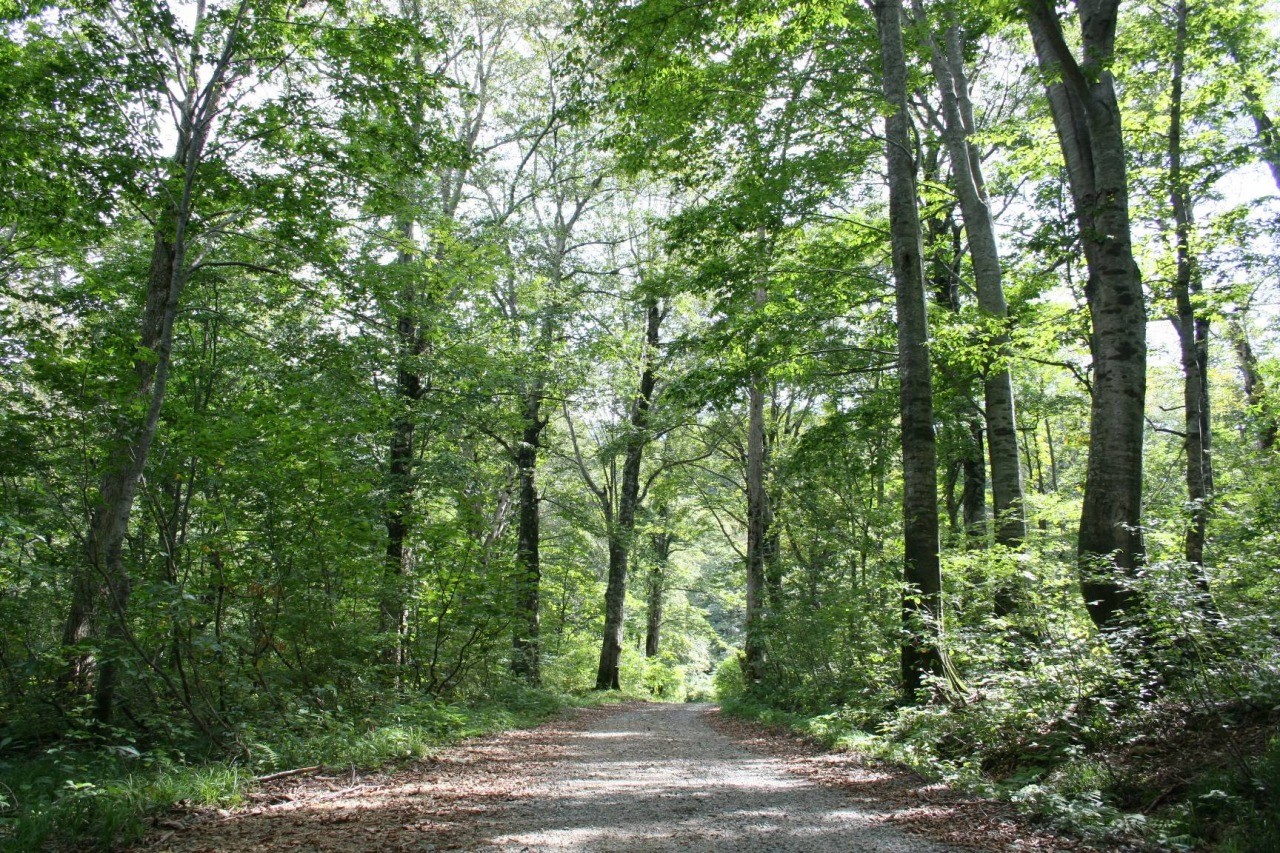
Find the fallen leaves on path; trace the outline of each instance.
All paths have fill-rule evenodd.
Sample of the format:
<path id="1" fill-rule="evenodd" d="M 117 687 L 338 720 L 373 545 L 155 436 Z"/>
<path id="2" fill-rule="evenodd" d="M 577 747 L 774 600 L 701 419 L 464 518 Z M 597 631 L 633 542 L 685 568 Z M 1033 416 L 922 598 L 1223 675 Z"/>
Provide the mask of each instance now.
<path id="1" fill-rule="evenodd" d="M 601 719 L 629 708 L 628 704 L 576 710 L 544 726 L 470 740 L 403 768 L 362 773 L 300 775 L 267 782 L 248 796 L 248 805 L 234 810 L 211 809 L 164 817 L 136 850 L 151 853 L 217 853 L 289 851 L 325 851 L 359 853 L 469 849 L 487 824 L 486 817 L 504 804 L 525 797 L 526 783 L 559 757 L 563 744 L 576 733 Z"/>
<path id="2" fill-rule="evenodd" d="M 526 802 L 541 815 L 542 801 L 532 802 L 555 762 L 563 762 L 571 741 L 606 718 L 640 707 L 634 703 L 575 711 L 541 727 L 471 740 L 405 767 L 372 772 L 299 774 L 270 780 L 249 795 L 247 805 L 233 810 L 212 809 L 164 816 L 138 850 L 148 853 L 218 853 L 292 851 L 360 853 L 473 849 L 502 834 L 512 805 Z M 967 796 L 907 771 L 865 761 L 853 754 L 828 752 L 815 743 L 779 730 L 723 716 L 715 708 L 705 713 L 709 724 L 750 752 L 780 761 L 787 770 L 825 787 L 839 790 L 859 809 L 890 825 L 933 841 L 976 850 L 1059 851 L 1083 849 L 1081 844 L 1030 827 L 1008 804 Z"/>

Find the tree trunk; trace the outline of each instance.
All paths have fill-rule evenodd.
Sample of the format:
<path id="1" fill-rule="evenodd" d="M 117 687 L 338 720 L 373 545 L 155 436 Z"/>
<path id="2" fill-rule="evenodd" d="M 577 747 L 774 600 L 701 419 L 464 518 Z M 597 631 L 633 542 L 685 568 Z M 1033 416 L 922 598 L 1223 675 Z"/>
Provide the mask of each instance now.
<path id="1" fill-rule="evenodd" d="M 183 177 L 180 185 L 163 190 L 167 201 L 154 238 L 139 340 L 141 356 L 134 360 L 132 393 L 112 438 L 86 537 L 86 559 L 72 578 L 72 600 L 63 634 L 64 647 L 71 648 L 62 681 L 72 695 L 87 695 L 96 673 L 93 710 L 99 723 L 110 722 L 120 670 L 118 659 L 128 637 L 127 610 L 132 584 L 122 556 L 135 497 L 158 429 L 171 367 L 174 326 L 187 277 L 186 251 L 196 189 L 196 176 L 223 92 L 222 81 L 229 65 L 236 30 L 232 31 L 209 82 L 200 91 L 192 90 L 182 108 L 174 162 Z M 103 639 L 100 662 L 91 647 L 96 636 Z M 109 622 L 99 625 L 100 605 L 106 604 Z M 140 419 L 129 417 L 129 412 L 142 410 Z"/>
<path id="2" fill-rule="evenodd" d="M 388 454 L 388 497 L 384 512 L 384 524 L 388 535 L 384 563 L 384 584 L 380 610 L 381 631 L 392 638 L 387 654 L 389 662 L 399 670 L 407 663 L 409 623 L 409 589 L 412 555 L 406 544 L 416 493 L 416 479 L 414 470 L 416 414 L 417 402 L 423 394 L 420 360 L 426 346 L 417 317 L 419 295 L 413 276 L 409 273 L 399 295 L 400 304 L 395 333 L 397 354 L 394 415 Z M 401 238 L 405 244 L 397 258 L 397 264 L 409 266 L 415 258 L 408 247 L 414 245 L 413 223 L 405 221 L 400 224 Z"/>
<path id="3" fill-rule="evenodd" d="M 1267 164 L 1278 190 L 1280 190 L 1280 131 L 1266 110 L 1265 96 L 1250 82 L 1246 82 L 1243 91 L 1245 109 L 1253 121 L 1257 137 L 1260 159 Z M 1242 72 L 1246 70 L 1236 50 L 1232 49 L 1232 58 L 1241 66 Z"/>
<path id="4" fill-rule="evenodd" d="M 1202 294 L 1202 282 L 1191 245 L 1193 221 L 1192 202 L 1182 167 L 1182 103 L 1187 27 L 1187 0 L 1179 0 L 1176 7 L 1176 46 L 1172 69 L 1169 144 L 1169 168 L 1170 198 L 1175 227 L 1176 274 L 1173 284 L 1176 309 L 1175 326 L 1179 337 L 1184 380 L 1184 446 L 1186 457 L 1186 478 L 1191 516 L 1184 538 L 1184 554 L 1194 573 L 1194 578 L 1206 600 L 1206 608 L 1212 609 L 1207 578 L 1203 570 L 1205 541 L 1213 487 L 1211 456 L 1210 403 L 1208 392 L 1208 351 L 1209 319 L 1196 311 L 1193 300 Z"/>
<path id="5" fill-rule="evenodd" d="M 768 580 L 766 574 L 769 542 L 770 512 L 764 481 L 765 477 L 767 448 L 764 409 L 765 396 L 763 386 L 764 378 L 759 368 L 753 368 L 748 391 L 748 426 L 746 471 L 747 505 L 746 596 L 743 656 L 743 675 L 749 689 L 762 683 L 767 657 L 764 633 L 765 612 Z M 768 299 L 767 288 L 762 283 L 757 285 L 754 294 L 755 310 L 760 311 Z M 759 240 L 763 246 L 765 237 L 762 233 Z"/>
<path id="6" fill-rule="evenodd" d="M 135 360 L 133 405 L 146 405 L 142 422 L 126 423 L 115 433 L 93 511 L 86 546 L 86 565 L 80 568 L 74 581 L 72 603 L 63 638 L 64 645 L 80 647 L 70 658 L 66 681 L 69 687 L 81 695 L 93 689 L 95 718 L 104 724 L 111 719 L 126 626 L 125 621 L 132 582 L 124 563 L 123 548 L 136 495 L 150 449 L 157 432 L 171 360 L 173 327 L 184 277 L 180 272 L 181 261 L 173 241 L 159 231 L 154 238 L 146 301 L 139 344 L 148 355 Z M 82 646 L 97 637 L 102 641 L 102 660 Z M 106 624 L 99 625 L 99 604 L 106 605 Z M 90 687 L 96 673 L 96 687 Z"/>
<path id="7" fill-rule="evenodd" d="M 596 690 L 621 690 L 619 669 L 625 614 L 625 601 L 629 553 L 639 501 L 640 472 L 644 451 L 649 442 L 649 417 L 656 381 L 656 364 L 662 315 L 656 300 L 650 299 L 646 306 L 646 327 L 642 372 L 638 390 L 632 406 L 616 515 L 608 520 L 609 554 L 609 571 L 606 592 L 604 633 L 596 681 Z"/>
<path id="8" fill-rule="evenodd" d="M 1146 314 L 1140 274 L 1132 253 L 1124 146 L 1113 76 L 1108 69 L 1113 55 L 1118 0 L 1081 0 L 1078 6 L 1085 62 L 1078 64 L 1065 40 L 1054 6 L 1046 0 L 1029 0 L 1029 23 L 1040 67 L 1046 75 L 1062 78 L 1048 86 L 1048 98 L 1067 169 L 1074 207 L 1088 268 L 1085 291 L 1092 324 L 1091 338 L 1094 372 L 1089 451 L 1078 546 L 1082 593 L 1092 621 L 1103 631 L 1118 628 L 1121 615 L 1141 602 L 1132 584 L 1144 559 L 1142 525 L 1142 456 L 1146 378 Z"/>
<path id="9" fill-rule="evenodd" d="M 997 542 L 1012 548 L 1020 547 L 1026 535 L 1022 470 L 1018 458 L 1017 426 L 1011 375 L 1008 365 L 1009 335 L 1005 328 L 1008 316 L 994 222 L 986 194 L 980 159 L 969 138 L 974 131 L 959 26 L 951 25 L 946 34 L 946 55 L 933 38 L 929 39 L 930 59 L 941 97 L 945 141 L 950 159 L 973 267 L 979 309 L 993 324 L 991 363 L 984 376 L 985 417 Z M 925 18 L 917 1 L 917 17 Z"/>
<path id="10" fill-rule="evenodd" d="M 516 622 L 513 643 L 512 671 L 516 677 L 534 685 L 540 684 L 540 621 L 539 617 L 540 595 L 540 519 L 536 472 L 542 431 L 547 422 L 541 415 L 541 388 L 536 384 L 530 393 L 523 416 L 524 424 L 521 441 L 516 452 L 516 462 L 519 472 L 519 523 L 517 547 L 515 595 Z"/>
<path id="11" fill-rule="evenodd" d="M 890 110 L 885 127 L 897 320 L 904 490 L 903 508 L 905 548 L 902 617 L 904 632 L 901 653 L 901 672 L 904 701 L 913 702 L 929 677 L 942 676 L 946 667 L 940 642 L 942 612 L 937 493 L 937 462 L 927 330 L 927 311 L 924 287 L 921 237 L 907 98 L 907 74 L 903 44 L 901 0 L 882 0 L 875 5 L 882 63 L 883 91 Z"/>
<path id="12" fill-rule="evenodd" d="M 963 461 L 955 460 L 946 470 L 943 488 L 944 499 L 948 522 L 949 536 L 948 545 L 954 546 L 960 542 L 963 538 L 960 526 L 960 504 L 956 496 L 956 488 L 963 470 Z"/>

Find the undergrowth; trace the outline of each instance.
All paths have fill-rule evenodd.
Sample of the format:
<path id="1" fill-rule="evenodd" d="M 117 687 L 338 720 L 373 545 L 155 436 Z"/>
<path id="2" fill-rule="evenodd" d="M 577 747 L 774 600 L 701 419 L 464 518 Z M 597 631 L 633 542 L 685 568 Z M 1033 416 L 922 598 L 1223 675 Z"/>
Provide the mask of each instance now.
<path id="1" fill-rule="evenodd" d="M 1058 830 L 1103 846 L 1134 844 L 1162 850 L 1204 849 L 1248 853 L 1280 850 L 1280 653 L 1262 638 L 1273 636 L 1241 616 L 1213 625 L 1196 599 L 1150 584 L 1144 588 L 1150 610 L 1144 635 L 1102 637 L 1083 631 L 1055 631 L 1052 626 L 1030 626 L 1022 631 L 958 630 L 949 638 L 955 658 L 967 665 L 969 683 L 961 695 L 941 687 L 916 705 L 899 702 L 887 677 L 884 689 L 862 691 L 865 678 L 841 693 L 839 681 L 827 682 L 821 695 L 808 683 L 789 690 L 765 683 L 747 688 L 732 657 L 717 671 L 716 684 L 725 712 L 801 733 L 834 750 L 849 750 L 907 766 L 963 790 L 1013 802 L 1024 813 Z"/>
<path id="2" fill-rule="evenodd" d="M 997 774 L 982 770 L 978 762 L 941 754 L 937 745 L 960 731 L 994 725 L 982 707 L 959 712 L 944 706 L 897 710 L 869 726 L 864 715 L 850 708 L 812 715 L 779 709 L 746 697 L 723 700 L 724 713 L 803 735 L 834 751 L 848 751 L 911 768 L 925 776 L 973 793 L 1012 801 L 1024 813 L 1056 829 L 1107 847 L 1122 842 L 1163 850 L 1213 849 L 1233 853 L 1268 853 L 1280 849 L 1280 804 L 1273 793 L 1280 790 L 1280 738 L 1272 739 L 1265 753 L 1237 768 L 1218 763 L 1209 766 L 1152 815 L 1135 808 L 1129 789 L 1135 784 L 1134 772 L 1114 753 L 1089 751 L 1078 745 L 1064 749 L 1055 761 L 1035 754 Z"/>
<path id="3" fill-rule="evenodd" d="M 148 828 L 150 819 L 174 807 L 230 807 L 239 804 L 260 776 L 278 771 L 313 766 L 366 769 L 428 756 L 439 748 L 467 737 L 539 724 L 567 706 L 594 705 L 628 698 L 619 694 L 593 693 L 579 696 L 508 685 L 459 705 L 425 699 L 367 708 L 358 713 L 303 705 L 270 723 L 246 724 L 228 735 L 231 746 L 220 753 L 138 748 L 128 735 L 69 737 L 51 747 L 35 749 L 0 738 L 0 852 L 19 853 L 41 849 L 110 850 L 137 840 Z"/>

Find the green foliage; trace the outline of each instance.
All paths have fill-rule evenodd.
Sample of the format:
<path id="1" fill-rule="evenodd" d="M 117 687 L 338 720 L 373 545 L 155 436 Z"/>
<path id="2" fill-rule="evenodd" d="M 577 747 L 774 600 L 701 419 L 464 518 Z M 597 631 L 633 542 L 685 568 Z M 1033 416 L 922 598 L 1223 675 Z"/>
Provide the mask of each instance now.
<path id="1" fill-rule="evenodd" d="M 1188 820 L 1194 827 L 1208 822 L 1213 828 L 1228 827 L 1222 846 L 1224 850 L 1254 853 L 1275 849 L 1280 841 L 1280 738 L 1273 738 L 1263 754 L 1249 761 L 1246 772 L 1223 779 L 1226 789 L 1210 787 L 1209 780 L 1202 781 L 1189 799 Z"/>
<path id="2" fill-rule="evenodd" d="M 659 656 L 650 658 L 637 655 L 624 654 L 621 670 L 624 682 L 635 686 L 637 690 L 660 701 L 669 702 L 684 702 L 688 696 L 687 675 L 684 667 L 678 664 L 675 657 L 667 652 Z"/>
<path id="3" fill-rule="evenodd" d="M 724 658 L 716 668 L 713 679 L 715 698 L 722 703 L 741 699 L 747 695 L 747 686 L 742 671 L 740 661 L 740 653 L 731 649 L 729 654 Z"/>
<path id="4" fill-rule="evenodd" d="M 447 704 L 430 700 L 353 709 L 318 710 L 302 706 L 272 722 L 242 727 L 235 733 L 237 759 L 208 761 L 178 752 L 139 750 L 128 744 L 65 744 L 34 752 L 10 743 L 0 746 L 0 789 L 7 793 L 0 805 L 0 850 L 25 851 L 56 843 L 82 849 L 114 849 L 138 839 L 149 826 L 148 819 L 174 807 L 234 807 L 253 786 L 256 776 L 275 771 L 317 765 L 335 769 L 368 769 L 421 758 L 456 740 L 540 723 L 567 706 L 601 701 L 595 697 L 578 698 L 520 685 L 501 684 L 466 704 Z"/>
<path id="5" fill-rule="evenodd" d="M 1274 11 L 1258 0 L 1210 3 L 1190 16 L 1186 60 L 1184 170 L 1197 207 L 1192 245 L 1204 287 L 1195 304 L 1210 325 L 1213 473 L 1205 595 L 1182 549 L 1188 521 L 1180 364 L 1154 332 L 1144 464 L 1148 558 L 1136 583 L 1144 604 L 1124 630 L 1098 637 L 1081 604 L 1075 538 L 1089 449 L 1091 354 L 1078 233 L 1024 23 L 1008 5 L 926 3 L 930 20 L 958 24 L 992 210 L 1000 211 L 1009 320 L 998 324 L 973 306 L 971 263 L 921 55 L 917 53 L 919 195 L 925 220 L 937 423 L 940 503 L 953 517 L 942 548 L 946 616 L 939 629 L 966 690 L 914 708 L 899 706 L 903 537 L 899 410 L 872 14 L 858 4 L 786 0 L 582 2 L 573 27 L 562 4 L 247 3 L 224 104 L 192 181 L 188 261 L 160 427 L 129 522 L 123 558 L 133 595 L 117 642 L 95 636 L 67 648 L 62 635 L 111 435 L 147 407 L 130 382 L 161 354 L 137 348 L 151 250 L 182 184 L 172 157 L 182 90 L 216 63 L 239 4 L 212 1 L 198 33 L 163 3 L 0 2 L 0 830 L 8 847 L 121 845 L 168 803 L 232 805 L 258 773 L 316 763 L 364 767 L 421 756 L 456 737 L 539 720 L 594 684 L 618 472 L 629 440 L 645 438 L 641 508 L 631 536 L 622 667 L 625 695 L 675 701 L 718 697 L 728 708 L 1004 797 L 1074 833 L 1104 839 L 1140 833 L 1167 847 L 1206 842 L 1237 850 L 1277 848 L 1276 613 L 1280 584 L 1280 467 L 1265 440 L 1277 417 L 1275 199 L 1241 194 L 1262 172 L 1277 69 Z M 1168 237 L 1171 6 L 1123 4 L 1116 63 L 1151 319 L 1169 313 L 1175 260 Z M 994 547 L 991 520 L 965 524 L 963 464 L 982 448 L 982 374 L 1005 361 L 1014 374 L 1029 535 L 1020 548 Z M 747 383 L 764 392 L 770 530 L 759 682 L 741 674 Z M 508 684 L 518 606 L 520 451 L 531 448 L 539 520 L 541 689 Z M 115 728 L 91 723 L 88 700 L 64 691 L 68 657 L 78 649 L 121 663 Z M 1217 740 L 1176 780 L 1147 765 L 1190 727 L 1239 726 L 1265 755 L 1239 755 Z M 643 350 L 636 306 L 651 297 L 663 307 L 655 405 L 643 437 L 630 427 Z M 649 607 L 661 608 L 659 654 L 643 656 Z M 1235 361 L 1252 344 L 1253 398 L 1243 398 Z M 389 565 L 394 510 L 403 512 L 402 561 Z M 390 471 L 391 445 L 408 436 L 409 471 Z"/>

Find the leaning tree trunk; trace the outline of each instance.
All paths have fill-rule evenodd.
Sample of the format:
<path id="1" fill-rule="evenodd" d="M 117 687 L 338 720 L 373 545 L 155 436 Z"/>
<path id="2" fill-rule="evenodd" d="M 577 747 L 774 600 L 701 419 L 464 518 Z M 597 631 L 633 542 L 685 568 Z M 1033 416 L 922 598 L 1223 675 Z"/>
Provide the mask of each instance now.
<path id="1" fill-rule="evenodd" d="M 135 360 L 132 405 L 145 406 L 143 420 L 125 424 L 115 434 L 101 481 L 86 543 L 86 565 L 80 567 L 73 582 L 73 598 L 63 637 L 64 646 L 77 648 L 68 662 L 67 683 L 79 695 L 94 691 L 95 716 L 101 723 L 110 721 L 119 673 L 118 655 L 122 653 L 131 581 L 123 560 L 123 547 L 137 491 L 158 427 L 171 361 L 173 328 L 183 282 L 182 265 L 174 240 L 160 232 L 155 235 L 140 342 L 143 351 L 155 354 Z M 85 645 L 97 637 L 105 643 L 100 662 Z M 105 625 L 99 624 L 103 617 L 99 610 L 105 604 Z M 96 687 L 91 687 L 96 669 Z"/>
<path id="2" fill-rule="evenodd" d="M 154 238 L 139 340 L 141 357 L 135 359 L 131 395 L 124 412 L 142 411 L 138 420 L 123 414 L 111 439 L 86 538 L 86 559 L 73 576 L 71 604 L 62 642 L 70 650 L 63 682 L 75 696 L 93 692 L 95 717 L 104 724 L 111 719 L 120 670 L 118 659 L 128 638 L 127 611 L 132 584 L 122 556 L 135 497 L 158 429 L 172 362 L 174 326 L 188 273 L 186 254 L 196 189 L 197 173 L 220 101 L 235 42 L 234 29 L 206 87 L 191 92 L 182 109 L 178 145 L 173 161 L 182 176 L 181 185 L 166 190 L 167 204 Z M 92 649 L 96 638 L 104 641 L 100 662 Z M 107 609 L 107 624 L 101 625 L 101 606 Z"/>
<path id="3" fill-rule="evenodd" d="M 996 542 L 1011 547 L 1019 547 L 1026 536 L 1022 471 L 1018 456 L 1017 426 L 1011 375 L 1008 365 L 1010 340 L 1006 327 L 1008 312 L 1002 284 L 1002 273 L 993 217 L 986 197 L 980 157 L 970 139 L 974 131 L 959 28 L 953 24 L 946 33 L 946 53 L 930 36 L 929 41 L 931 66 L 940 91 L 945 138 L 972 261 L 979 310 L 995 326 L 991 337 L 992 363 L 984 375 L 986 434 L 990 461 L 992 494 L 996 523 Z M 916 13 L 923 18 L 919 5 Z"/>
<path id="4" fill-rule="evenodd" d="M 1040 67 L 1046 75 L 1061 78 L 1048 86 L 1049 102 L 1068 173 L 1074 208 L 1088 269 L 1085 291 L 1092 325 L 1090 341 L 1094 364 L 1089 451 L 1078 543 L 1082 593 L 1091 618 L 1099 629 L 1109 631 L 1119 627 L 1121 616 L 1141 603 L 1133 584 L 1145 556 L 1142 526 L 1142 459 L 1146 381 L 1146 312 L 1141 277 L 1132 252 L 1124 144 L 1114 80 L 1109 68 L 1113 55 L 1119 0 L 1082 0 L 1078 5 L 1084 62 L 1078 63 L 1067 44 L 1054 5 L 1046 0 L 1028 0 L 1030 28 Z"/>
<path id="5" fill-rule="evenodd" d="M 1246 82 L 1243 91 L 1245 109 L 1254 123 L 1258 144 L 1260 158 L 1268 166 L 1276 186 L 1280 190 L 1280 131 L 1267 111 L 1264 95 L 1250 82 Z M 1233 50 L 1233 57 L 1242 67 L 1242 71 L 1248 71 Z"/>
<path id="6" fill-rule="evenodd" d="M 605 603 L 605 624 L 596 682 L 596 690 L 621 690 L 619 669 L 625 616 L 625 601 L 629 553 L 639 501 L 640 472 L 644 451 L 649 442 L 649 417 L 656 381 L 656 363 L 662 315 L 656 300 L 650 299 L 646 306 L 646 327 L 642 372 L 638 390 L 632 406 L 616 515 L 608 525 L 609 570 Z"/>
<path id="7" fill-rule="evenodd" d="M 883 91 L 891 112 L 885 122 L 890 208 L 889 213 L 896 297 L 904 490 L 904 590 L 902 602 L 903 641 L 901 651 L 902 690 L 905 701 L 913 703 L 928 678 L 942 676 L 946 669 L 941 644 L 942 611 L 937 492 L 937 464 L 923 271 L 923 255 L 908 109 L 907 74 L 903 44 L 901 0 L 882 0 L 875 5 L 881 55 Z"/>

